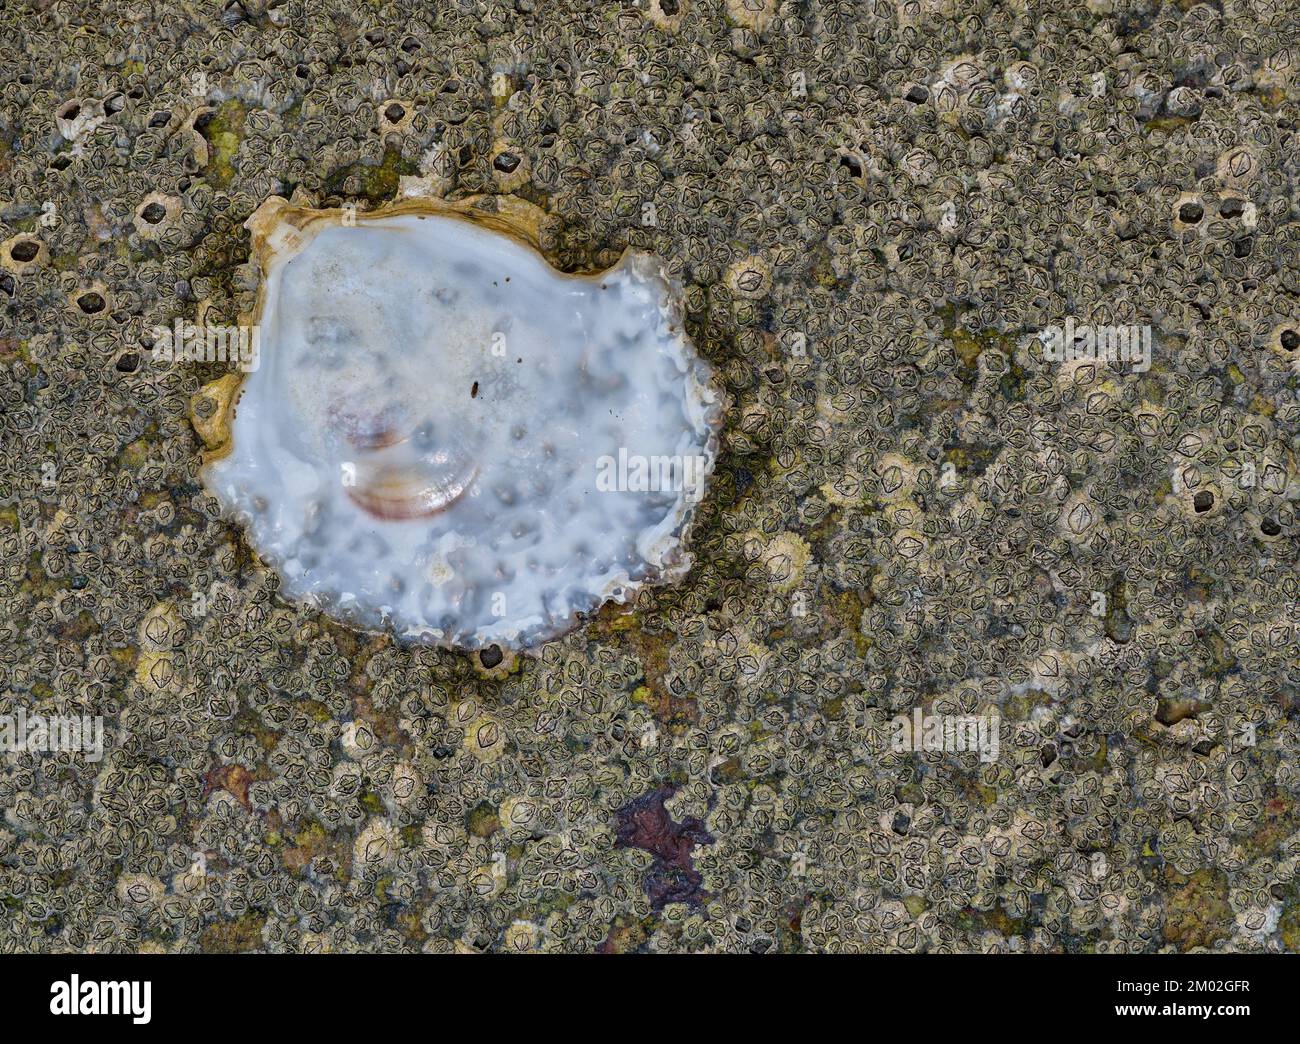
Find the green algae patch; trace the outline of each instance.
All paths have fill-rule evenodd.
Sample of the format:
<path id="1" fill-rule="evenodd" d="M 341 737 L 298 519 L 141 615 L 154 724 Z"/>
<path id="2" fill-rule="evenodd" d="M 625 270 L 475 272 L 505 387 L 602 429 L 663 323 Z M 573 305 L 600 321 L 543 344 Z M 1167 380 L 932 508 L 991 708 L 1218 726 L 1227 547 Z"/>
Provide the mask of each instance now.
<path id="1" fill-rule="evenodd" d="M 977 477 L 982 476 L 989 466 L 998 456 L 1001 451 L 1000 447 L 978 443 L 965 444 L 954 442 L 945 446 L 942 459 L 943 463 L 951 463 L 959 473 Z"/>
<path id="2" fill-rule="evenodd" d="M 210 152 L 206 172 L 207 179 L 214 187 L 223 188 L 230 184 L 235 174 L 234 161 L 244 135 L 246 108 L 240 101 L 232 99 L 221 104 L 211 116 L 196 123 L 196 128 L 208 143 Z"/>
<path id="3" fill-rule="evenodd" d="M 828 601 L 830 613 L 842 630 L 851 636 L 857 656 L 865 657 L 872 647 L 873 642 L 861 632 L 860 626 L 863 613 L 871 598 L 869 592 L 865 598 L 858 592 L 850 589 L 832 594 Z"/>
<path id="4" fill-rule="evenodd" d="M 1029 927 L 1027 920 L 1009 917 L 999 900 L 990 910 L 982 910 L 971 907 L 965 908 L 957 917 L 957 923 L 963 930 L 971 932 L 994 931 L 1008 938 L 1026 935 Z"/>
<path id="5" fill-rule="evenodd" d="M 1019 401 L 1025 398 L 1025 391 L 1029 376 L 1024 368 L 1020 363 L 1014 351 L 1009 351 L 1005 354 L 1009 365 L 1007 371 L 1000 379 L 999 386 L 1004 397 L 1010 401 Z"/>
<path id="6" fill-rule="evenodd" d="M 466 823 L 467 829 L 472 836 L 486 839 L 499 830 L 502 826 L 496 808 L 488 802 L 482 802 L 468 812 Z"/>
<path id="7" fill-rule="evenodd" d="M 298 708 L 312 720 L 318 724 L 331 720 L 332 716 L 328 708 L 318 700 L 312 699 L 302 700 L 297 704 Z"/>
<path id="8" fill-rule="evenodd" d="M 1265 108 L 1274 109 L 1281 107 L 1286 100 L 1287 96 L 1285 89 L 1279 86 L 1268 88 L 1258 88 L 1256 93 Z"/>
<path id="9" fill-rule="evenodd" d="M 1138 125 L 1144 134 L 1158 133 L 1170 134 L 1190 126 L 1195 120 L 1185 116 L 1166 116 L 1154 118 Z"/>
<path id="10" fill-rule="evenodd" d="M 358 195 L 374 206 L 393 200 L 397 196 L 401 176 L 416 176 L 419 172 L 418 166 L 412 161 L 404 158 L 398 150 L 388 147 L 378 165 L 358 162 L 334 171 L 327 180 L 326 187 L 328 193 L 341 196 Z M 355 193 L 349 191 L 348 182 L 355 177 L 360 189 Z"/>
<path id="11" fill-rule="evenodd" d="M 1005 720 L 1010 721 L 1028 721 L 1035 707 L 1049 707 L 1053 701 L 1051 693 L 1042 689 L 1029 689 L 1020 694 L 1008 696 L 1002 707 L 1002 713 Z"/>
<path id="12" fill-rule="evenodd" d="M 1291 953 L 1300 953 L 1300 906 L 1293 902 L 1285 908 L 1279 922 L 1279 930 L 1284 945 Z"/>
<path id="13" fill-rule="evenodd" d="M 1244 841 L 1242 847 L 1245 856 L 1252 860 L 1268 857 L 1277 857 L 1279 849 L 1300 825 L 1300 818 L 1294 804 L 1275 792 L 1264 803 L 1262 821 Z"/>
<path id="14" fill-rule="evenodd" d="M 660 636 L 643 631 L 640 613 L 607 603 L 596 613 L 591 626 L 592 635 L 630 642 L 642 669 L 642 675 L 631 695 L 633 701 L 646 707 L 659 723 L 668 727 L 675 733 L 682 731 L 699 717 L 694 695 L 678 696 L 670 691 L 664 682 L 668 667 L 668 651 L 674 635 Z"/>
<path id="15" fill-rule="evenodd" d="M 1256 395 L 1251 401 L 1248 408 L 1251 413 L 1269 418 L 1273 417 L 1276 411 L 1276 405 L 1270 400 L 1261 395 Z"/>
<path id="16" fill-rule="evenodd" d="M 293 835 L 294 846 L 286 850 L 283 855 L 284 864 L 289 870 L 297 872 L 304 870 L 316 858 L 327 855 L 336 857 L 340 864 L 344 863 L 350 851 L 350 847 L 335 841 L 318 821 L 312 820 Z"/>
<path id="17" fill-rule="evenodd" d="M 262 945 L 262 932 L 266 922 L 266 915 L 259 912 L 249 912 L 236 920 L 219 922 L 207 926 L 200 937 L 200 946 L 203 952 L 228 954 L 252 952 Z"/>
<path id="18" fill-rule="evenodd" d="M 1184 952 L 1199 947 L 1210 947 L 1216 942 L 1231 935 L 1234 917 L 1229 901 L 1229 887 L 1227 877 L 1220 870 L 1202 869 L 1192 874 L 1183 885 L 1172 893 L 1167 901 L 1164 934 L 1165 940 Z"/>
<path id="19" fill-rule="evenodd" d="M 961 316 L 967 309 L 958 305 L 948 305 L 938 312 L 943 322 L 942 334 L 952 345 L 959 364 L 963 381 L 968 383 L 978 372 L 978 358 L 987 349 L 1003 347 L 1004 337 L 996 330 L 989 328 L 973 333 L 960 325 Z M 1013 354 L 1007 350 L 1008 359 Z"/>
<path id="20" fill-rule="evenodd" d="M 236 735 L 253 739 L 264 753 L 269 754 L 274 750 L 280 739 L 282 733 L 267 727 L 261 718 L 255 711 L 245 710 L 239 713 L 234 720 L 233 727 Z"/>
<path id="21" fill-rule="evenodd" d="M 988 345 L 980 338 L 961 329 L 955 329 L 949 336 L 955 352 L 963 368 L 969 371 L 975 371 L 978 367 L 978 359 Z"/>
<path id="22" fill-rule="evenodd" d="M 1118 573 L 1113 578 L 1108 592 L 1107 609 L 1104 621 L 1105 633 L 1110 640 L 1119 644 L 1127 644 L 1132 638 L 1132 623 L 1128 613 L 1127 585 L 1122 574 Z"/>

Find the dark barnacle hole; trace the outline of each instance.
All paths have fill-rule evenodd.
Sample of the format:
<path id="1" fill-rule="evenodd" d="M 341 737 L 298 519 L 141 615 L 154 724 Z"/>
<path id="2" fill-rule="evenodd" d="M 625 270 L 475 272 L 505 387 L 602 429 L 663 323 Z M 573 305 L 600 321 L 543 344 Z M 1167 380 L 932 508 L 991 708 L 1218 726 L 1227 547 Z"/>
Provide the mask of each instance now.
<path id="1" fill-rule="evenodd" d="M 1193 502 L 1194 510 L 1198 513 L 1203 513 L 1210 510 L 1214 505 L 1214 494 L 1207 490 L 1201 490 L 1194 495 Z"/>
<path id="2" fill-rule="evenodd" d="M 1233 250 L 1234 256 L 1239 259 L 1248 257 L 1252 253 L 1253 247 L 1253 239 L 1249 237 L 1234 241 Z"/>
<path id="3" fill-rule="evenodd" d="M 395 124 L 400 122 L 406 116 L 406 111 L 403 106 L 397 103 L 391 103 L 384 111 L 384 115 L 388 122 Z"/>
<path id="4" fill-rule="evenodd" d="M 102 311 L 105 307 L 105 302 L 103 298 L 99 293 L 91 291 L 80 295 L 77 299 L 77 304 L 82 311 L 87 314 L 94 314 Z"/>
<path id="5" fill-rule="evenodd" d="M 171 112 L 168 110 L 160 110 L 153 113 L 150 118 L 148 124 L 149 128 L 165 127 L 169 122 L 171 118 Z"/>
<path id="6" fill-rule="evenodd" d="M 1282 331 L 1280 337 L 1281 346 L 1288 352 L 1294 352 L 1300 345 L 1300 333 L 1293 329 L 1288 328 Z"/>
<path id="7" fill-rule="evenodd" d="M 680 9 L 677 0 L 660 0 L 660 9 L 665 16 L 670 17 L 677 15 Z"/>
<path id="8" fill-rule="evenodd" d="M 495 158 L 493 164 L 496 169 L 504 173 L 512 173 L 517 169 L 520 163 L 520 158 L 515 154 L 508 152 L 503 152 Z"/>
<path id="9" fill-rule="evenodd" d="M 38 245 L 34 242 L 27 240 L 15 243 L 11 249 L 11 257 L 16 261 L 24 263 L 32 261 L 37 255 L 39 251 Z"/>
<path id="10" fill-rule="evenodd" d="M 166 210 L 163 205 L 155 201 L 150 203 L 143 208 L 140 214 L 141 218 L 148 224 L 155 225 L 162 221 L 166 214 Z"/>
<path id="11" fill-rule="evenodd" d="M 929 96 L 928 90 L 924 85 L 916 84 L 909 88 L 905 96 L 905 99 L 915 104 L 919 104 L 926 101 Z"/>
<path id="12" fill-rule="evenodd" d="M 1230 198 L 1222 201 L 1219 209 L 1220 215 L 1226 218 L 1235 218 L 1241 216 L 1244 211 L 1244 205 L 1241 200 L 1234 198 Z"/>
<path id="13" fill-rule="evenodd" d="M 12 276 L 5 273 L 0 273 L 0 291 L 9 296 L 13 296 L 16 288 L 16 283 Z"/>
<path id="14" fill-rule="evenodd" d="M 138 368 L 139 362 L 139 355 L 133 352 L 128 352 L 121 355 L 115 362 L 115 368 L 118 372 L 125 373 L 132 373 Z"/>
<path id="15" fill-rule="evenodd" d="M 50 166 L 56 170 L 61 171 L 65 170 L 71 163 L 71 157 L 66 155 L 59 155 L 52 160 Z"/>
<path id="16" fill-rule="evenodd" d="M 494 644 L 480 651 L 479 656 L 482 666 L 487 669 L 492 669 L 500 665 L 504 658 L 504 655 L 500 647 Z"/>
<path id="17" fill-rule="evenodd" d="M 848 170 L 850 174 L 853 178 L 860 178 L 862 174 L 862 167 L 859 161 L 853 155 L 843 154 L 839 158 L 839 164 Z"/>
<path id="18" fill-rule="evenodd" d="M 1179 220 L 1186 224 L 1197 224 L 1202 218 L 1204 213 L 1202 205 L 1192 202 L 1186 202 L 1180 207 L 1178 212 Z"/>
<path id="19" fill-rule="evenodd" d="M 1275 519 L 1271 518 L 1266 518 L 1261 521 L 1260 528 L 1263 535 L 1271 537 L 1281 534 L 1281 527 Z"/>

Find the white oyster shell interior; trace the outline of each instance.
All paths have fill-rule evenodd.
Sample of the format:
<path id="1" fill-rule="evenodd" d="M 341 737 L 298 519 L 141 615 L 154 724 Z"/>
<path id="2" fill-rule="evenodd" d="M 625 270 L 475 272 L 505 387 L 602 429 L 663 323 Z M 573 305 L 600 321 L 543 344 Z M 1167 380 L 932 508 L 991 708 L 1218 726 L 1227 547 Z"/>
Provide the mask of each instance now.
<path id="1" fill-rule="evenodd" d="M 461 647 L 525 647 L 562 632 L 607 599 L 627 600 L 642 583 L 677 577 L 688 564 L 681 541 L 716 455 L 719 402 L 710 369 L 685 338 L 671 289 L 653 258 L 632 254 L 598 277 L 564 276 L 521 242 L 453 216 L 407 213 L 323 227 L 292 252 L 278 249 L 267 270 L 258 367 L 245 379 L 230 427 L 232 450 L 204 468 L 204 480 L 229 514 L 243 521 L 258 555 L 279 571 L 285 596 L 309 602 L 354 625 Z"/>

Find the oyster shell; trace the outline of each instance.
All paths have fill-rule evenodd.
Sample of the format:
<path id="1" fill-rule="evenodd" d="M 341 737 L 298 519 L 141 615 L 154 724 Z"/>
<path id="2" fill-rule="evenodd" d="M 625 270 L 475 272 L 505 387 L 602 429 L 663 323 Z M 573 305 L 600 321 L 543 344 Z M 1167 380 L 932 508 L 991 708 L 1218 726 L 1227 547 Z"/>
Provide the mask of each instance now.
<path id="1" fill-rule="evenodd" d="M 716 457 L 723 402 L 710 367 L 694 350 L 682 328 L 678 298 L 656 259 L 630 250 L 608 271 L 578 277 L 553 270 L 537 248 L 542 213 L 521 200 L 486 197 L 454 203 L 413 199 L 368 214 L 296 208 L 275 197 L 248 221 L 265 278 L 258 304 L 259 361 L 234 394 L 223 379 L 220 417 L 205 417 L 200 430 L 208 444 L 202 478 L 227 513 L 243 522 L 258 554 L 280 572 L 285 596 L 311 602 L 350 624 L 450 646 L 525 648 L 565 631 L 607 599 L 627 600 L 644 584 L 678 579 L 690 565 L 684 546 L 691 518 Z"/>

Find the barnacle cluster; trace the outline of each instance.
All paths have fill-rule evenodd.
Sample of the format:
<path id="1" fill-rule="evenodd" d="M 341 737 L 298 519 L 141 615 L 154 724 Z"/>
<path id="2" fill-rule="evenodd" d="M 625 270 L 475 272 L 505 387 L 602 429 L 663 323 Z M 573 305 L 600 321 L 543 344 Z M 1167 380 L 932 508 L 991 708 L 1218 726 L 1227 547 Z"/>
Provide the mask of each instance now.
<path id="1" fill-rule="evenodd" d="M 67 751 L 0 754 L 0 952 L 72 950 L 265 951 L 1144 951 L 1300 949 L 1300 540 L 1300 234 L 1296 9 L 1288 3 L 668 0 L 637 4 L 247 0 L 198 6 L 57 0 L 0 14 L 0 715 L 100 715 L 106 724 L 102 760 Z M 177 324 L 237 326 L 266 286 L 245 224 L 266 200 L 372 215 L 410 192 L 447 201 L 519 198 L 547 214 L 544 253 L 563 272 L 608 269 L 630 248 L 655 254 L 682 291 L 683 326 L 728 395 L 711 486 L 695 511 L 690 572 L 520 657 L 492 644 L 471 653 L 395 641 L 303 604 L 203 485 L 202 465 L 244 375 L 227 359 L 178 359 L 159 350 Z M 898 743 L 895 721 L 998 721 L 998 757 Z M 1149 368 L 1096 352 L 1130 327 L 1150 332 Z M 1068 322 L 1091 351 L 1045 359 L 1043 333 Z"/>

